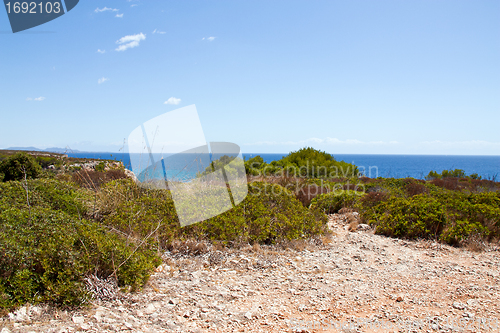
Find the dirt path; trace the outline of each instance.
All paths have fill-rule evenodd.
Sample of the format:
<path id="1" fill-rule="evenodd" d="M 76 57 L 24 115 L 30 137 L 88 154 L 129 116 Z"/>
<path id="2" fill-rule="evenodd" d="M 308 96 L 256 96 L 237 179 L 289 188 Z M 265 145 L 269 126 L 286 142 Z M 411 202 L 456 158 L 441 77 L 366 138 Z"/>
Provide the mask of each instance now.
<path id="1" fill-rule="evenodd" d="M 1 332 L 115 332 L 120 331 L 143 332 L 434 332 L 500 332 L 500 252 L 498 248 L 478 253 L 425 241 L 405 241 L 374 235 L 371 230 L 352 232 L 347 231 L 347 215 L 330 216 L 330 226 L 336 235 L 322 244 L 296 243 L 293 250 L 279 250 L 269 247 L 249 247 L 239 250 L 217 251 L 213 248 L 201 255 L 165 254 L 164 262 L 142 292 L 133 294 L 121 294 L 113 300 L 98 302 L 91 308 L 74 312 L 66 312 L 40 307 L 24 307 L 0 321 Z"/>

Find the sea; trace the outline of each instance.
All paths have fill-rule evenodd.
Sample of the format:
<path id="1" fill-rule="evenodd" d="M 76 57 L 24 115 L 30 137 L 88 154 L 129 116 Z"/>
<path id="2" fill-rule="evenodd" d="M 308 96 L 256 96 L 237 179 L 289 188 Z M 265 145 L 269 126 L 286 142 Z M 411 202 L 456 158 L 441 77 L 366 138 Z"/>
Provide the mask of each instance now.
<path id="1" fill-rule="evenodd" d="M 382 177 L 424 179 L 427 174 L 431 171 L 435 171 L 439 172 L 446 170 L 463 169 L 467 175 L 476 173 L 484 179 L 500 181 L 500 156 L 453 155 L 393 155 L 371 154 L 332 154 L 337 161 L 343 161 L 355 164 L 362 173 L 367 177 L 373 178 Z M 67 153 L 68 156 L 81 158 L 102 159 L 121 161 L 127 169 L 131 169 L 130 157 L 128 153 L 81 152 L 75 153 Z M 255 153 L 242 153 L 245 160 L 249 159 L 258 155 L 262 157 L 265 162 L 269 163 L 275 160 L 278 160 L 287 154 Z"/>

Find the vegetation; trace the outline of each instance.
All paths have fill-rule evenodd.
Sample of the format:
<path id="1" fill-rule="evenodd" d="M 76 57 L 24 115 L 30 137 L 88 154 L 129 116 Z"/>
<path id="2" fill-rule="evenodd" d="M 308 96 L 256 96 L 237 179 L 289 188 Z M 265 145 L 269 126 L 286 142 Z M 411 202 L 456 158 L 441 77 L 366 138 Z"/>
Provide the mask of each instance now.
<path id="1" fill-rule="evenodd" d="M 336 161 L 332 155 L 309 147 L 292 152 L 281 159 L 270 163 L 265 163 L 261 157 L 257 156 L 245 162 L 245 166 L 248 174 L 256 176 L 267 176 L 274 175 L 313 178 L 320 178 L 357 177 L 359 172 L 358 168 L 354 165 L 343 161 Z"/>
<path id="2" fill-rule="evenodd" d="M 127 235 L 132 235 L 138 239 L 144 239 L 154 232 L 154 236 L 148 238 L 149 244 L 158 249 L 166 249 L 174 240 L 196 238 L 222 242 L 226 245 L 255 242 L 269 244 L 287 240 L 303 238 L 324 233 L 326 226 L 326 215 L 311 212 L 298 201 L 291 192 L 276 184 L 271 184 L 260 182 L 251 183 L 249 187 L 249 194 L 238 206 L 222 214 L 202 222 L 182 228 L 180 227 L 171 195 L 168 191 L 144 189 L 140 188 L 130 180 L 119 180 L 108 183 L 102 190 L 100 200 L 100 208 L 104 215 L 105 224 L 114 228 Z"/>
<path id="3" fill-rule="evenodd" d="M 20 152 L 16 154 L 7 158 L 0 163 L 0 173 L 3 174 L 2 180 L 5 181 L 27 179 L 33 179 L 37 177 L 41 173 L 42 169 L 33 157 L 24 152 Z"/>
<path id="4" fill-rule="evenodd" d="M 365 193 L 351 190 L 341 190 L 339 191 L 335 191 L 323 194 L 317 196 L 312 200 L 310 208 L 313 209 L 318 209 L 326 214 L 333 214 L 338 212 L 342 208 L 353 208 L 359 199 L 363 197 Z"/>
<path id="5" fill-rule="evenodd" d="M 376 190 L 359 199 L 357 206 L 364 221 L 375 226 L 378 233 L 394 237 L 415 238 L 430 238 L 454 245 L 466 243 L 471 239 L 496 240 L 500 239 L 500 193 L 498 183 L 470 179 L 466 182 L 469 186 L 462 185 L 458 186 L 454 180 L 449 180 L 453 187 L 441 180 L 436 185 L 435 181 L 425 182 L 409 179 L 387 179 L 377 183 Z"/>
<path id="6" fill-rule="evenodd" d="M 435 171 L 430 171 L 426 178 L 428 180 L 447 178 L 463 178 L 476 179 L 481 180 L 479 179 L 483 178 L 476 173 L 470 175 L 466 175 L 465 171 L 461 169 L 456 169 L 452 170 L 443 170 L 440 174 Z"/>
<path id="7" fill-rule="evenodd" d="M 140 288 L 160 261 L 157 252 L 166 250 L 176 241 L 194 239 L 215 241 L 229 246 L 244 243 L 270 244 L 322 234 L 326 229 L 326 216 L 322 213 L 310 211 L 299 202 L 292 193 L 279 185 L 261 182 L 251 183 L 248 196 L 237 207 L 211 219 L 184 228 L 180 227 L 173 200 L 169 191 L 142 188 L 124 175 L 123 170 L 103 168 L 97 164 L 97 170 L 86 170 L 72 171 L 66 166 L 66 171 L 47 178 L 44 173 L 38 175 L 44 178 L 12 180 L 0 183 L 0 309 L 8 309 L 27 303 L 45 302 L 66 306 L 83 304 L 89 297 L 84 284 L 84 278 L 94 274 L 101 278 L 114 277 L 119 285 Z M 17 165 L 24 169 L 36 162 L 31 156 Z"/>
<path id="8" fill-rule="evenodd" d="M 426 180 L 358 177 L 356 166 L 337 161 L 329 154 L 309 148 L 304 148 L 272 163 L 265 163 L 259 155 L 244 162 L 250 180 L 247 197 L 236 207 L 208 220 L 181 228 L 170 190 L 144 189 L 127 177 L 125 170 L 105 162 L 93 164 L 93 169 L 57 156 L 33 156 L 23 153 L 0 157 L 0 230 L 0 309 L 10 309 L 25 303 L 47 302 L 65 306 L 83 304 L 89 297 L 84 284 L 84 278 L 94 274 L 103 278 L 113 276 L 119 285 L 140 288 L 160 261 L 158 254 L 170 248 L 179 241 L 206 240 L 230 246 L 246 243 L 274 244 L 326 233 L 327 214 L 335 213 L 345 207 L 357 210 L 364 222 L 372 225 L 379 234 L 410 239 L 427 238 L 454 245 L 464 245 L 474 240 L 493 241 L 500 239 L 500 183 L 481 179 L 476 175 L 467 176 L 462 170 L 431 172 Z M 216 161 L 203 174 L 223 166 L 231 174 L 228 156 Z"/>
<path id="9" fill-rule="evenodd" d="M 138 288 L 146 281 L 152 269 L 159 264 L 159 259 L 150 249 L 137 246 L 119 235 L 109 232 L 107 228 L 89 219 L 92 196 L 88 191 L 77 187 L 69 183 L 53 180 L 40 179 L 28 181 L 26 186 L 18 181 L 0 183 L 0 307 L 8 308 L 28 302 L 32 304 L 47 302 L 63 305 L 77 305 L 85 301 L 87 297 L 82 278 L 90 274 L 95 274 L 101 277 L 115 276 L 119 284 Z M 26 188 L 30 196 L 26 199 Z"/>
<path id="10" fill-rule="evenodd" d="M 245 171 L 242 167 L 240 171 L 238 167 L 235 167 L 239 164 L 243 162 L 238 156 L 233 158 L 224 154 L 223 156 L 216 160 L 211 162 L 210 166 L 207 167 L 202 173 L 198 173 L 197 176 L 199 177 L 207 175 L 219 169 L 223 169 L 225 174 L 233 179 L 243 177 L 245 176 Z M 229 164 L 232 162 L 238 164 L 234 165 Z"/>

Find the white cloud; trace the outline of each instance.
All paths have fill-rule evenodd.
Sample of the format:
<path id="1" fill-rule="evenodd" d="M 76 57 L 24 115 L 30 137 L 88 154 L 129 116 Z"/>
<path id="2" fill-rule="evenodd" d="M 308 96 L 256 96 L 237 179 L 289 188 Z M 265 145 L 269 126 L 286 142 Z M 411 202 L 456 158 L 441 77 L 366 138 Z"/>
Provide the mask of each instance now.
<path id="1" fill-rule="evenodd" d="M 109 78 L 101 77 L 103 78 L 98 79 L 98 84 L 101 84 L 109 80 Z"/>
<path id="2" fill-rule="evenodd" d="M 117 44 L 121 44 L 117 49 L 116 47 L 116 51 L 124 51 L 130 48 L 133 48 L 139 46 L 140 41 L 146 39 L 146 35 L 142 34 L 144 33 L 138 33 L 140 34 L 132 35 L 128 35 L 123 37 L 117 41 L 116 42 Z"/>
<path id="3" fill-rule="evenodd" d="M 105 7 L 101 8 L 103 9 L 97 8 L 96 7 L 95 12 L 98 13 L 107 11 L 111 11 L 115 12 L 120 10 L 118 9 L 111 8 Z"/>
<path id="4" fill-rule="evenodd" d="M 164 104 L 168 104 L 177 105 L 181 102 L 181 99 L 173 97 L 170 97 L 166 102 L 165 100 Z"/>
<path id="5" fill-rule="evenodd" d="M 124 16 L 123 12 L 122 14 L 116 14 L 115 18 L 116 17 L 119 18 L 123 18 L 123 14 Z"/>
<path id="6" fill-rule="evenodd" d="M 202 40 L 207 40 L 211 42 L 215 40 L 216 37 L 206 37 L 208 38 L 203 37 Z"/>
<path id="7" fill-rule="evenodd" d="M 105 52 L 107 51 L 98 49 L 97 52 L 101 54 L 107 53 Z"/>
<path id="8" fill-rule="evenodd" d="M 37 97 L 39 98 L 34 98 L 34 101 L 41 101 L 45 100 L 45 97 Z"/>
<path id="9" fill-rule="evenodd" d="M 138 4 L 133 4 L 129 7 L 133 7 L 138 6 Z"/>
<path id="10" fill-rule="evenodd" d="M 153 31 L 153 34 L 166 34 L 166 32 L 160 31 L 156 29 Z"/>

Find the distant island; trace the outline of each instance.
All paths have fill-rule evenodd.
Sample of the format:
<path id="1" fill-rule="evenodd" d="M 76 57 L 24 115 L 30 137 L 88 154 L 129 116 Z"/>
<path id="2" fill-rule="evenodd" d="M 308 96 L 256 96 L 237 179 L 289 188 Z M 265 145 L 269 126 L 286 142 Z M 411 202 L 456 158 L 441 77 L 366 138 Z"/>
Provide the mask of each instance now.
<path id="1" fill-rule="evenodd" d="M 76 153 L 80 153 L 81 151 L 74 149 L 61 148 L 55 147 L 43 149 L 38 148 L 34 147 L 9 147 L 1 150 L 5 150 L 26 151 L 33 151 L 48 152 L 59 153 L 63 154 L 69 152 Z"/>

